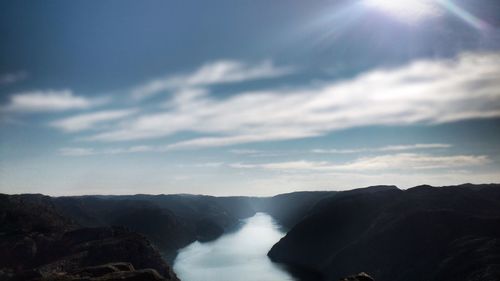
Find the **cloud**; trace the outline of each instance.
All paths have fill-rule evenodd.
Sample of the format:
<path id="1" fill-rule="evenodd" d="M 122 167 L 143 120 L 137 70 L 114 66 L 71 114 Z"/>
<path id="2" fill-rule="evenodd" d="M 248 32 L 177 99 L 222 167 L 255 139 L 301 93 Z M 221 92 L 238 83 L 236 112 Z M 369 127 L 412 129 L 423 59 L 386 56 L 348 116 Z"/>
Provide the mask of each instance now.
<path id="1" fill-rule="evenodd" d="M 24 92 L 11 95 L 9 102 L 3 109 L 10 112 L 32 113 L 37 112 L 46 112 L 61 111 L 73 109 L 86 109 L 92 106 L 103 102 L 103 100 L 93 100 L 80 96 L 76 96 L 69 90 L 61 90 L 57 91 L 51 90 L 45 91 L 36 91 Z"/>
<path id="2" fill-rule="evenodd" d="M 154 146 L 141 145 L 139 146 L 133 146 L 127 149 L 126 151 L 130 153 L 145 152 L 157 151 L 157 148 L 153 147 Z"/>
<path id="3" fill-rule="evenodd" d="M 176 165 L 177 167 L 184 168 L 188 167 L 189 168 L 193 167 L 196 168 L 218 168 L 223 166 L 225 164 L 222 162 L 205 162 L 205 163 L 187 164 L 180 164 Z"/>
<path id="4" fill-rule="evenodd" d="M 126 148 L 116 148 L 100 150 L 95 150 L 94 148 L 72 147 L 68 147 L 59 149 L 59 154 L 65 156 L 79 156 L 102 155 L 107 155 L 122 154 L 135 153 L 150 152 L 161 151 L 161 148 L 153 146 L 141 145 L 139 146 L 133 146 Z"/>
<path id="5" fill-rule="evenodd" d="M 210 63 L 202 66 L 192 73 L 174 76 L 169 76 L 151 81 L 143 85 L 139 86 L 132 91 L 132 96 L 137 99 L 143 99 L 154 95 L 166 90 L 181 88 L 189 88 L 219 84 L 232 83 L 260 79 L 267 79 L 286 75 L 291 73 L 293 69 L 289 67 L 277 67 L 270 61 L 266 61 L 253 65 L 246 64 L 238 61 L 228 60 L 222 60 Z"/>
<path id="6" fill-rule="evenodd" d="M 196 132 L 200 137 L 169 144 L 167 149 L 182 149 L 233 145 L 245 143 L 284 140 L 320 136 L 338 130 L 362 126 L 383 125 L 433 124 L 478 118 L 500 117 L 500 53 L 464 53 L 453 59 L 431 60 L 419 60 L 406 65 L 390 69 L 377 69 L 343 81 L 328 82 L 290 89 L 273 89 L 238 93 L 225 98 L 218 98 L 206 91 L 181 91 L 169 100 L 168 108 L 161 112 L 140 115 L 129 122 L 122 124 L 115 129 L 98 133 L 87 138 L 89 140 L 111 142 L 165 137 L 183 132 Z M 386 148 L 386 151 L 407 150 L 407 147 Z"/>
<path id="7" fill-rule="evenodd" d="M 95 153 L 94 149 L 90 148 L 83 148 L 78 147 L 74 148 L 63 148 L 59 149 L 59 153 L 62 155 L 67 156 L 86 156 L 95 154 Z"/>
<path id="8" fill-rule="evenodd" d="M 137 111 L 134 109 L 125 109 L 123 110 L 109 110 L 90 113 L 82 114 L 59 120 L 52 122 L 50 125 L 63 131 L 68 132 L 75 132 L 89 129 L 93 128 L 97 124 L 109 121 L 120 119 L 124 117 L 129 116 L 135 113 Z"/>
<path id="9" fill-rule="evenodd" d="M 262 153 L 262 151 L 253 149 L 233 149 L 228 152 L 239 155 L 249 155 L 258 154 Z"/>
<path id="10" fill-rule="evenodd" d="M 25 72 L 21 71 L 22 72 L 5 73 L 7 74 L 0 75 L 0 86 L 16 83 L 21 81 L 27 78 L 28 76 L 29 75 Z"/>
<path id="11" fill-rule="evenodd" d="M 233 149 L 228 151 L 230 152 L 230 153 L 242 156 L 257 157 L 261 158 L 264 157 L 277 157 L 287 155 L 294 152 L 290 151 L 268 151 L 264 150 L 244 149 Z"/>
<path id="12" fill-rule="evenodd" d="M 385 155 L 361 158 L 353 162 L 338 166 L 337 169 L 342 170 L 355 170 L 359 171 L 370 170 L 397 169 L 433 169 L 454 168 L 476 166 L 484 165 L 491 162 L 487 156 L 483 155 L 463 155 L 441 156 L 436 156 L 424 154 L 402 153 L 401 154 Z"/>
<path id="13" fill-rule="evenodd" d="M 427 149 L 436 149 L 445 148 L 449 148 L 453 145 L 448 144 L 436 143 L 429 143 L 425 144 L 421 144 L 403 145 L 392 145 L 383 147 L 377 150 L 382 151 L 398 151 L 406 150 Z"/>
<path id="14" fill-rule="evenodd" d="M 350 162 L 339 164 L 323 161 L 312 161 L 302 160 L 296 161 L 255 164 L 236 163 L 229 165 L 234 168 L 258 168 L 272 170 L 296 171 L 349 172 L 387 171 L 394 170 L 419 170 L 456 168 L 485 165 L 491 162 L 487 156 L 481 155 L 465 155 L 437 156 L 425 154 L 403 153 L 398 154 L 393 154 L 370 157 L 363 157 Z"/>
<path id="15" fill-rule="evenodd" d="M 409 173 L 394 172 L 358 173 L 354 172 L 350 173 L 321 172 L 299 173 L 274 173 L 271 175 L 264 175 L 260 177 L 253 177 L 239 183 L 239 186 L 244 186 L 246 190 L 261 191 L 266 195 L 273 195 L 279 193 L 288 192 L 291 190 L 346 190 L 350 189 L 376 185 L 385 185 L 389 184 L 398 186 L 400 188 L 408 188 L 423 184 L 429 184 L 435 186 L 441 186 L 458 184 L 462 184 L 468 182 L 479 184 L 500 181 L 500 174 L 493 172 L 485 172 L 453 170 L 440 170 L 436 173 L 420 170 L 416 170 Z"/>
<path id="16" fill-rule="evenodd" d="M 435 143 L 428 143 L 426 144 L 422 144 L 400 145 L 394 145 L 386 146 L 378 148 L 367 148 L 345 149 L 313 149 L 311 152 L 321 154 L 347 154 L 369 152 L 376 152 L 399 151 L 415 150 L 428 149 L 435 149 L 448 148 L 453 146 L 449 144 Z"/>
<path id="17" fill-rule="evenodd" d="M 272 141 L 294 139 L 298 138 L 311 137 L 317 134 L 309 134 L 306 132 L 295 131 L 291 130 L 290 131 L 282 130 L 284 131 L 270 132 L 257 132 L 250 134 L 233 136 L 221 137 L 203 137 L 185 141 L 183 141 L 168 145 L 166 146 L 166 150 L 187 149 L 205 147 L 215 147 L 226 146 L 244 143 L 258 142 L 272 140 Z"/>

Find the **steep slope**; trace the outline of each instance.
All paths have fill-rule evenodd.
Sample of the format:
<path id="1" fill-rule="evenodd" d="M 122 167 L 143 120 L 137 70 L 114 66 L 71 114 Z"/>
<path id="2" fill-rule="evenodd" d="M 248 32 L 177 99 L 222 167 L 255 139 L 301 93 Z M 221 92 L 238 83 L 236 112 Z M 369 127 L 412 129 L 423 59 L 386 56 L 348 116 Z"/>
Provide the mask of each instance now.
<path id="1" fill-rule="evenodd" d="M 262 198 L 254 203 L 258 206 L 259 210 L 269 214 L 283 226 L 289 229 L 299 222 L 309 211 L 317 202 L 324 198 L 334 196 L 336 192 L 330 191 L 315 191 L 311 192 L 296 192 L 281 194 L 267 198 Z"/>
<path id="2" fill-rule="evenodd" d="M 219 197 L 192 195 L 140 195 L 114 196 L 89 196 L 53 198 L 54 203 L 59 211 L 80 224 L 88 227 L 103 226 L 122 226 L 145 235 L 149 239 L 160 249 L 164 257 L 170 262 L 175 258 L 177 250 L 197 240 L 202 241 L 214 240 L 228 230 L 238 225 L 241 218 L 252 216 L 256 211 L 250 203 L 251 198 L 239 197 Z"/>
<path id="3" fill-rule="evenodd" d="M 499 272 L 500 252 L 496 251 L 500 237 L 500 185 L 463 185 L 454 187 L 440 187 L 421 186 L 404 191 L 394 189 L 371 192 L 350 191 L 340 193 L 333 197 L 322 200 L 310 211 L 308 216 L 289 231 L 287 235 L 272 248 L 268 255 L 274 260 L 299 268 L 321 273 L 328 280 L 336 280 L 353 272 L 366 271 L 377 280 L 497 280 Z"/>
<path id="4" fill-rule="evenodd" d="M 176 276 L 162 258 L 160 254 L 150 243 L 146 238 L 138 234 L 122 228 L 113 227 L 81 228 L 60 214 L 55 207 L 50 197 L 39 195 L 0 195 L 0 280 L 79 280 L 85 276 L 86 280 L 93 280 L 94 276 L 100 280 L 132 280 L 140 275 L 143 280 L 177 280 Z M 90 274 L 86 268 L 116 262 L 131 264 L 125 268 L 115 266 L 109 267 L 112 271 Z"/>

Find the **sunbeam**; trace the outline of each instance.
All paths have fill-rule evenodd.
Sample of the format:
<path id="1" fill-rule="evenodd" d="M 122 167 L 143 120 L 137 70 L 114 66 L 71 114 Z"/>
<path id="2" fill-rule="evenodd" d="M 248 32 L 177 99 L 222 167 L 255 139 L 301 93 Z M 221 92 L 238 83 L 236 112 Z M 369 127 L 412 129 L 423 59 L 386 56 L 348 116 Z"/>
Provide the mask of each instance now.
<path id="1" fill-rule="evenodd" d="M 364 3 L 366 6 L 380 11 L 388 14 L 402 21 L 412 23 L 420 21 L 426 18 L 431 17 L 439 16 L 441 13 L 441 11 L 435 0 L 401 0 L 397 1 L 389 0 L 365 0 Z"/>
<path id="2" fill-rule="evenodd" d="M 475 28 L 480 30 L 484 30 L 488 28 L 488 27 L 487 23 L 472 14 L 449 0 L 439 0 L 440 5 L 445 8 L 445 9 L 458 17 L 467 23 Z"/>

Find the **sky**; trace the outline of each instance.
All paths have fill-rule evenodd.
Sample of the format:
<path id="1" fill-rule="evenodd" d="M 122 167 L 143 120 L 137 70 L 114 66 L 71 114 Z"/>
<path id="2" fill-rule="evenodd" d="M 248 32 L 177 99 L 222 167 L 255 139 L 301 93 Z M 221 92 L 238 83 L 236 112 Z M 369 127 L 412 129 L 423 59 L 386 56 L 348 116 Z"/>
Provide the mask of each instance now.
<path id="1" fill-rule="evenodd" d="M 421 184 L 442 185 L 500 182 L 500 2 L 492 0 L 334 0 L 302 1 L 298 0 L 130 1 L 19 1 L 0 1 L 0 186 L 0 193 L 41 193 L 50 195 L 187 193 L 217 195 L 271 195 L 299 190 L 342 190 L 387 183 L 405 189 Z"/>

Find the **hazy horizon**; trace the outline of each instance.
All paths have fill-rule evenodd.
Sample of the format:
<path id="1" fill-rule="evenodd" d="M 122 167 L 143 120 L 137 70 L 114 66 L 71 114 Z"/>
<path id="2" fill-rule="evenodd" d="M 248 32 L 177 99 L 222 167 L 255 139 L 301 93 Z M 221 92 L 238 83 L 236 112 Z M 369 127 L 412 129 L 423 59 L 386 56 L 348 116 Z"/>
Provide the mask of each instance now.
<path id="1" fill-rule="evenodd" d="M 110 197 L 119 196 L 161 196 L 163 195 L 168 196 L 172 195 L 183 196 L 198 196 L 227 197 L 243 197 L 266 198 L 286 194 L 306 192 L 338 192 L 355 190 L 379 186 L 393 186 L 401 190 L 407 190 L 415 187 L 426 186 L 432 186 L 424 183 L 417 185 L 403 188 L 396 185 L 387 184 L 383 185 L 376 185 L 352 187 L 321 188 L 313 189 L 308 189 L 290 190 L 282 193 L 264 194 L 237 194 L 233 195 L 229 194 L 214 194 L 192 193 L 122 193 L 124 194 L 115 193 L 89 194 L 91 193 L 73 194 L 68 194 L 60 195 L 56 194 L 40 193 L 41 192 L 33 193 L 0 193 L 9 195 L 38 194 L 53 197 L 84 197 L 101 196 L 105 197 L 110 196 Z M 495 185 L 500 183 L 496 182 L 479 182 L 475 183 L 467 182 L 468 183 L 463 183 L 441 186 L 433 186 L 434 187 L 451 187 L 471 184 L 474 185 Z"/>
<path id="2" fill-rule="evenodd" d="M 490 0 L 407 0 L 404 5 L 385 0 L 277 1 L 192 1 L 174 2 L 152 1 L 59 1 L 43 2 L 3 1 L 0 7 L 0 193 L 40 193 L 49 195 L 184 194 L 267 196 L 296 191 L 350 189 L 369 186 L 393 184 L 403 189 L 423 184 L 442 186 L 459 184 L 500 182 L 500 5 Z"/>

